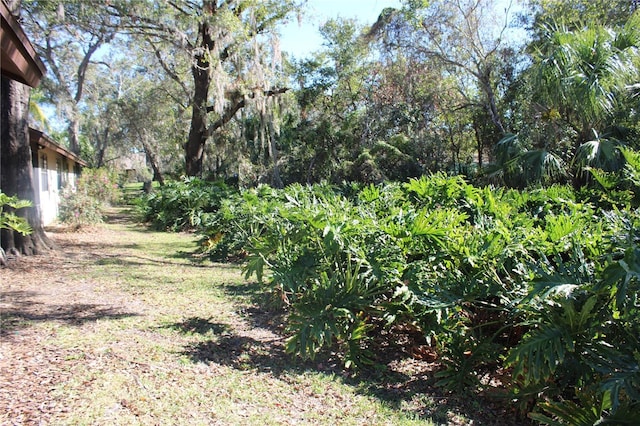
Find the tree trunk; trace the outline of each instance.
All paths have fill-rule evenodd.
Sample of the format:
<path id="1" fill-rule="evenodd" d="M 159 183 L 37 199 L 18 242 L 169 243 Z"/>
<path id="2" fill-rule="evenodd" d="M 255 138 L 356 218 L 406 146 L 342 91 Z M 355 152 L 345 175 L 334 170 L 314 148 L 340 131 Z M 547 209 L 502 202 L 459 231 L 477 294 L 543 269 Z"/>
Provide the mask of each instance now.
<path id="1" fill-rule="evenodd" d="M 77 106 L 74 104 L 71 108 L 72 110 L 71 115 L 68 119 L 68 124 L 67 128 L 68 130 L 69 146 L 69 150 L 78 156 L 80 154 L 79 135 L 79 130 L 80 124 L 78 118 L 77 118 L 79 114 L 77 110 Z"/>
<path id="2" fill-rule="evenodd" d="M 0 187 L 4 193 L 10 196 L 16 196 L 20 199 L 29 200 L 33 203 L 32 207 L 17 210 L 16 214 L 26 219 L 33 229 L 32 234 L 25 236 L 11 230 L 2 229 L 0 245 L 8 253 L 15 253 L 27 255 L 39 254 L 54 247 L 44 232 L 41 221 L 39 207 L 36 203 L 33 179 L 32 155 L 29 143 L 28 121 L 29 87 L 3 76 L 1 80 L 1 105 L 0 180 Z"/>
<path id="3" fill-rule="evenodd" d="M 207 101 L 210 83 L 210 77 L 207 70 L 194 65 L 193 72 L 195 86 L 191 122 L 189 134 L 185 147 L 186 174 L 189 176 L 201 176 L 202 172 L 203 164 L 204 149 L 208 135 Z"/>
<path id="4" fill-rule="evenodd" d="M 281 178 L 280 171 L 278 163 L 279 157 L 277 148 L 276 143 L 276 134 L 272 120 L 271 118 L 267 124 L 269 131 L 269 155 L 271 158 L 273 164 L 272 173 L 272 186 L 276 188 L 283 188 L 284 186 L 283 182 Z"/>
<path id="5" fill-rule="evenodd" d="M 592 127 L 587 123 L 583 123 L 579 131 L 576 139 L 574 143 L 573 152 L 569 154 L 569 158 L 574 158 L 583 144 L 593 139 L 594 136 Z M 587 172 L 579 166 L 574 166 L 571 171 L 572 175 L 571 181 L 574 189 L 578 190 L 588 184 L 589 177 L 589 173 Z"/>
<path id="6" fill-rule="evenodd" d="M 156 154 L 147 141 L 146 135 L 139 135 L 144 150 L 146 155 L 147 159 L 151 165 L 153 172 L 153 176 L 152 180 L 157 181 L 162 187 L 164 184 L 164 179 L 160 170 L 158 159 Z"/>
<path id="7" fill-rule="evenodd" d="M 500 115 L 498 111 L 495 93 L 491 83 L 491 77 L 490 68 L 483 73 L 478 73 L 479 77 L 479 81 L 482 88 L 487 98 L 487 111 L 489 114 L 493 123 L 496 127 L 500 133 L 501 137 L 505 137 L 507 133 L 502 121 Z"/>
<path id="8" fill-rule="evenodd" d="M 203 160 L 206 142 L 213 133 L 231 120 L 237 112 L 246 106 L 246 99 L 242 96 L 233 96 L 227 99 L 230 104 L 222 111 L 217 111 L 220 115 L 216 121 L 209 123 L 208 113 L 213 112 L 214 108 L 208 105 L 210 88 L 212 80 L 212 67 L 215 67 L 214 60 L 220 61 L 220 67 L 229 56 L 229 50 L 225 49 L 218 53 L 218 57 L 211 56 L 217 41 L 214 38 L 214 32 L 207 15 L 211 14 L 215 15 L 217 9 L 216 2 L 212 0 L 203 0 L 203 6 L 204 16 L 200 24 L 198 38 L 200 42 L 198 48 L 194 49 L 195 55 L 191 70 L 194 81 L 194 87 L 192 103 L 192 116 L 188 138 L 184 147 L 186 172 L 187 176 L 201 176 L 203 171 Z M 276 88 L 262 92 L 261 96 L 273 96 L 284 93 L 289 89 L 286 88 Z M 215 96 L 227 96 L 217 92 Z M 256 95 L 247 95 L 251 97 Z"/>
<path id="9" fill-rule="evenodd" d="M 189 134 L 185 149 L 186 174 L 189 176 L 202 176 L 204 149 L 208 136 L 208 112 L 207 105 L 211 81 L 211 76 L 210 69 L 213 65 L 211 62 L 210 53 L 214 45 L 210 26 L 205 18 L 199 27 L 201 45 L 191 69 L 194 81 L 194 91 L 192 111 L 192 116 Z M 206 5 L 205 9 L 210 8 L 212 5 Z"/>
<path id="10" fill-rule="evenodd" d="M 94 131 L 94 136 L 96 144 L 98 148 L 97 153 L 95 159 L 95 167 L 100 168 L 104 166 L 104 161 L 107 148 L 108 144 L 109 130 L 108 128 L 104 130 L 102 138 L 98 131 Z"/>
<path id="11" fill-rule="evenodd" d="M 474 134 L 475 134 L 477 150 L 478 154 L 478 171 L 481 171 L 483 167 L 483 141 L 477 120 L 474 116 L 473 122 Z"/>

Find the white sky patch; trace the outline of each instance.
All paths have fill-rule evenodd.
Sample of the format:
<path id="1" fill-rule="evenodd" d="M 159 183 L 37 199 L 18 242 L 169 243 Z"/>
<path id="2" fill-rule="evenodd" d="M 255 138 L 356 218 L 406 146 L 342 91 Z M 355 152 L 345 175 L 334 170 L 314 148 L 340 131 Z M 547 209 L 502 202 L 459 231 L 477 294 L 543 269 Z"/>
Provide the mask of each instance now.
<path id="1" fill-rule="evenodd" d="M 402 0 L 308 0 L 305 13 L 300 24 L 295 18 L 281 28 L 281 50 L 299 59 L 307 56 L 321 49 L 323 41 L 318 28 L 331 18 L 353 18 L 363 24 L 371 25 L 376 21 L 382 10 L 389 7 L 398 8 L 402 7 Z M 496 0 L 494 6 L 497 13 L 504 13 L 510 4 L 508 22 L 512 21 L 516 13 L 521 11 L 521 0 Z M 525 38 L 524 30 L 520 29 L 509 28 L 503 35 L 508 39 L 515 40 L 521 40 Z"/>
<path id="2" fill-rule="evenodd" d="M 348 19 L 353 18 L 363 24 L 371 25 L 375 22 L 383 9 L 388 7 L 401 8 L 401 0 L 309 0 L 306 7 L 307 10 L 300 23 L 295 19 L 282 27 L 281 50 L 297 58 L 302 58 L 321 49 L 323 40 L 318 29 L 329 19 L 339 17 Z"/>

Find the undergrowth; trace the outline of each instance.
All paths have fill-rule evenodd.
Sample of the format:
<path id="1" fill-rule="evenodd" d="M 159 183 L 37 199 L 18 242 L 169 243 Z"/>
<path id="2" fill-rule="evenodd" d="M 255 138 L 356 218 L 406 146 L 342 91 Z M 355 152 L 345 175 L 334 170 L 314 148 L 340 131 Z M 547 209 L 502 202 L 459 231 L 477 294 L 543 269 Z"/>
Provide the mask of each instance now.
<path id="1" fill-rule="evenodd" d="M 363 368 L 375 364 L 381 330 L 412 328 L 436 352 L 442 367 L 437 374 L 439 387 L 452 392 L 485 392 L 494 386 L 482 378 L 502 371 L 501 384 L 508 392 L 508 399 L 520 407 L 520 413 L 546 424 L 593 424 L 600 421 L 625 422 L 640 417 L 640 330 L 638 293 L 640 289 L 640 216 L 637 211 L 640 163 L 635 153 L 626 151 L 627 167 L 614 177 L 593 171 L 594 180 L 602 185 L 576 193 L 571 187 L 555 186 L 522 191 L 473 186 L 461 178 L 438 174 L 403 183 L 290 186 L 283 190 L 262 186 L 223 196 L 206 217 L 190 225 L 200 225 L 203 251 L 213 257 L 243 259 L 246 277 L 255 277 L 263 284 L 265 293 L 287 316 L 287 352 L 311 359 L 324 351 L 338 351 L 346 367 Z"/>

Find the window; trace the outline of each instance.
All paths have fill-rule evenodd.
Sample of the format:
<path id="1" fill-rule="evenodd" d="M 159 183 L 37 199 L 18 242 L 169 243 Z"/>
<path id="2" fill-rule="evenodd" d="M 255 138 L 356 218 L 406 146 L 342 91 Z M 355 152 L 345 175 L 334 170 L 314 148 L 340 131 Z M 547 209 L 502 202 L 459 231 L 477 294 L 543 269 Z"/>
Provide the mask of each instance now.
<path id="1" fill-rule="evenodd" d="M 62 161 L 63 184 L 63 186 L 67 186 L 69 178 L 69 163 L 67 158 L 63 158 Z"/>
<path id="2" fill-rule="evenodd" d="M 48 174 L 48 170 L 47 157 L 44 153 L 41 157 L 41 186 L 40 190 L 43 191 L 49 191 Z"/>
<path id="3" fill-rule="evenodd" d="M 59 156 L 56 161 L 57 178 L 58 184 L 58 189 L 61 190 L 66 186 L 68 181 L 69 168 L 68 159 Z"/>
<path id="4" fill-rule="evenodd" d="M 63 187 L 64 183 L 63 177 L 63 173 L 62 158 L 58 157 L 56 160 L 57 181 L 57 186 L 60 191 Z"/>

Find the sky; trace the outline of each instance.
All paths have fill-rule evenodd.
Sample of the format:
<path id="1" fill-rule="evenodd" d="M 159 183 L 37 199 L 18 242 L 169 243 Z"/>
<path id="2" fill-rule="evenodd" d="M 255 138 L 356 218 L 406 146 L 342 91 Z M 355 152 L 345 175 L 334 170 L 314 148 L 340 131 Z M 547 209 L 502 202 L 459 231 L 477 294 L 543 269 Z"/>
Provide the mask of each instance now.
<path id="1" fill-rule="evenodd" d="M 370 25 L 375 22 L 383 9 L 389 7 L 399 8 L 401 4 L 400 0 L 309 0 L 306 7 L 307 11 L 300 25 L 295 18 L 282 28 L 282 36 L 280 42 L 281 50 L 299 58 L 305 57 L 311 53 L 320 49 L 323 41 L 319 33 L 318 28 L 329 19 L 338 17 L 345 18 L 353 18 L 363 24 Z"/>
<path id="2" fill-rule="evenodd" d="M 301 24 L 295 19 L 282 27 L 280 45 L 281 50 L 290 54 L 299 59 L 308 56 L 313 52 L 321 49 L 323 40 L 318 31 L 319 27 L 329 19 L 338 17 L 345 18 L 355 18 L 360 24 L 371 25 L 376 21 L 382 10 L 388 7 L 401 8 L 401 0 L 307 0 L 305 11 Z M 497 11 L 504 11 L 509 7 L 511 16 L 521 10 L 520 1 L 516 0 L 493 0 Z M 523 29 L 509 29 L 504 36 L 516 40 L 522 40 L 525 36 Z"/>

